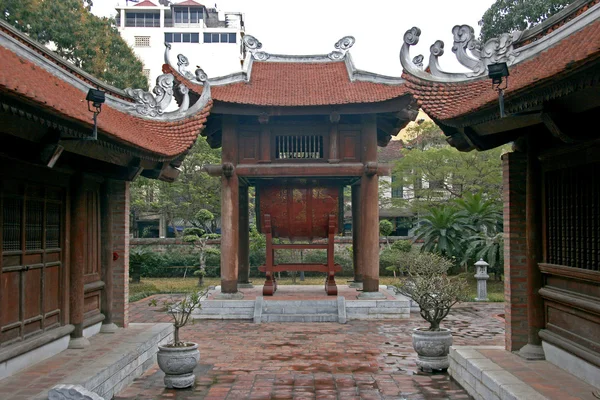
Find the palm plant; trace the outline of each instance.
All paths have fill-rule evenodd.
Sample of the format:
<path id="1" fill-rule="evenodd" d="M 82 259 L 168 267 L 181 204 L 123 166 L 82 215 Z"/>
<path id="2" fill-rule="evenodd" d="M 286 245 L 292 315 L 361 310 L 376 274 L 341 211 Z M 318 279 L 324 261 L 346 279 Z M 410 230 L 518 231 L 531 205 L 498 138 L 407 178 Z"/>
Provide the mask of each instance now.
<path id="1" fill-rule="evenodd" d="M 429 210 L 429 214 L 423 217 L 420 222 L 420 226 L 416 231 L 417 236 L 416 240 L 423 240 L 424 244 L 421 251 L 437 253 L 448 257 L 457 256 L 462 252 L 462 247 L 463 219 L 454 207 L 443 205 Z"/>
<path id="2" fill-rule="evenodd" d="M 463 198 L 454 200 L 459 207 L 458 215 L 463 218 L 466 225 L 475 232 L 483 232 L 491 234 L 502 230 L 502 213 L 497 203 L 491 199 L 485 200 L 480 192 L 475 194 L 469 193 L 465 193 Z"/>

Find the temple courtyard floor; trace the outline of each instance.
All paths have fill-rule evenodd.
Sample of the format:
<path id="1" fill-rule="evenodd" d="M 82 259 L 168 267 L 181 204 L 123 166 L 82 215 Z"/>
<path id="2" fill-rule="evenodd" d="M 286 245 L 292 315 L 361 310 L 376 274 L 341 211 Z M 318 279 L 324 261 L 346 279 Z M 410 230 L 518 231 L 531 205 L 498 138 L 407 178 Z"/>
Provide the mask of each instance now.
<path id="1" fill-rule="evenodd" d="M 171 340 L 169 319 L 159 304 L 169 295 L 156 295 L 130 304 L 130 328 L 111 334 L 98 334 L 90 339 L 91 346 L 83 350 L 66 350 L 10 377 L 0 380 L 0 399 L 47 399 L 47 390 L 58 384 L 78 384 L 103 395 L 105 399 L 133 400 L 176 399 L 337 399 L 342 400 L 365 399 L 471 399 L 470 395 L 447 373 L 425 373 L 417 369 L 411 339 L 411 330 L 426 325 L 416 312 L 406 319 L 368 320 L 351 320 L 346 323 L 266 323 L 256 324 L 251 321 L 200 319 L 182 329 L 182 340 L 199 343 L 200 361 L 196 369 L 196 382 L 193 388 L 181 390 L 164 389 L 163 374 L 158 368 L 149 347 Z M 594 388 L 545 361 L 526 361 L 504 350 L 504 303 L 464 303 L 455 306 L 442 325 L 452 330 L 456 348 L 451 356 L 460 381 L 478 399 L 572 400 L 577 399 L 594 400 Z M 289 300 L 305 300 L 315 295 L 307 290 Z M 485 385 L 496 386 L 498 396 L 491 394 L 478 395 L 476 391 L 487 394 Z M 151 299 L 157 300 L 158 306 L 149 305 Z M 279 299 L 287 297 L 282 289 Z M 248 290 L 246 300 L 254 291 Z M 478 373 L 476 366 L 484 366 Z M 138 354 L 135 359 L 128 354 Z"/>
<path id="2" fill-rule="evenodd" d="M 369 321 L 350 321 L 346 324 L 330 323 L 271 323 L 255 324 L 250 322 L 199 320 L 193 325 L 182 328 L 183 339 L 198 343 L 201 356 L 196 372 L 196 385 L 192 390 L 169 390 L 164 388 L 162 372 L 155 365 L 129 387 L 117 395 L 116 399 L 364 399 L 470 399 L 469 395 L 446 374 L 429 374 L 418 371 L 410 335 L 411 329 L 424 325 L 424 321 L 414 312 L 409 320 Z M 455 308 L 445 321 L 445 326 L 452 328 L 456 345 L 502 345 L 504 341 L 504 321 L 498 315 L 504 312 L 504 303 L 466 303 Z M 130 313 L 135 322 L 167 321 L 164 314 L 149 306 L 148 299 L 131 304 Z M 157 301 L 165 296 L 156 295 Z"/>

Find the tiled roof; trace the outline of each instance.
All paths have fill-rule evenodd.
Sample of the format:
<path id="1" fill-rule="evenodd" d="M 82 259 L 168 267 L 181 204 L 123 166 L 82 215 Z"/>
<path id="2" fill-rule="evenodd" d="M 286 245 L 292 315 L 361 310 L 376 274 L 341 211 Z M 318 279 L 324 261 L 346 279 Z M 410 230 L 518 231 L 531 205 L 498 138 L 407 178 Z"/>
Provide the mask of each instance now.
<path id="1" fill-rule="evenodd" d="M 405 84 L 388 84 L 359 81 L 351 82 L 344 61 L 306 63 L 308 62 L 269 62 L 253 61 L 249 82 L 238 82 L 219 86 L 215 85 L 211 86 L 211 93 L 213 100 L 232 103 L 261 106 L 311 106 L 364 103 L 374 103 L 392 99 L 407 94 L 407 88 Z M 165 65 L 166 71 L 177 74 L 173 69 Z M 186 79 L 179 75 L 179 79 Z"/>
<path id="2" fill-rule="evenodd" d="M 195 1 L 191 0 L 188 0 L 183 2 L 174 4 L 174 5 L 179 6 L 203 6 L 203 5 Z"/>
<path id="3" fill-rule="evenodd" d="M 156 4 L 153 3 L 149 0 L 145 0 L 135 5 L 136 6 L 144 6 L 149 7 L 147 6 L 152 6 L 156 7 Z"/>
<path id="4" fill-rule="evenodd" d="M 87 94 L 35 64 L 19 56 L 5 47 L 0 47 L 0 93 L 17 96 L 32 102 L 35 106 L 61 118 L 89 126 L 90 132 L 92 128 L 91 115 L 87 108 L 85 98 Z M 173 158 L 189 149 L 203 128 L 213 103 L 209 102 L 201 112 L 192 117 L 174 122 L 154 121 L 135 117 L 104 104 L 101 113 L 98 117 L 98 127 L 100 134 L 104 134 L 121 143 L 167 158 Z"/>
<path id="5" fill-rule="evenodd" d="M 583 64 L 600 58 L 600 21 L 596 21 L 578 32 L 569 36 L 550 48 L 542 52 L 533 58 L 511 67 L 508 83 L 508 88 L 505 92 L 505 101 L 509 104 L 511 99 L 524 92 L 529 91 L 550 81 L 559 79 Z M 486 77 L 479 80 L 460 83 L 445 83 L 428 81 L 404 72 L 403 76 L 406 80 L 410 91 L 424 110 L 429 116 L 438 120 L 447 120 L 459 117 L 473 112 L 496 103 L 498 99 L 498 93 L 492 89 L 491 81 Z"/>
<path id="6" fill-rule="evenodd" d="M 393 162 L 401 158 L 402 154 L 401 152 L 404 147 L 404 144 L 402 140 L 391 140 L 386 147 L 382 147 L 378 148 L 378 153 L 377 158 L 378 162 L 384 163 L 388 163 Z"/>

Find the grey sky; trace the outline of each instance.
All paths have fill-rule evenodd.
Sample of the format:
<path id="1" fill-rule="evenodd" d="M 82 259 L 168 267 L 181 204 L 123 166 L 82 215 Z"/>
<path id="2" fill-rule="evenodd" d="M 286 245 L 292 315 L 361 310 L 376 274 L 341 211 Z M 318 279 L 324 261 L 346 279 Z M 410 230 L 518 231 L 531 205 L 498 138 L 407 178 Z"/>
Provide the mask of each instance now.
<path id="1" fill-rule="evenodd" d="M 415 25 L 422 30 L 420 42 L 413 54 L 429 55 L 429 47 L 438 38 L 445 42 L 445 53 L 440 62 L 446 69 L 455 71 L 460 69 L 451 50 L 452 38 L 451 29 L 456 24 L 468 24 L 473 26 L 478 34 L 478 21 L 495 0 L 372 0 L 368 1 L 342 0 L 305 0 L 301 1 L 277 0 L 218 0 L 218 8 L 224 11 L 240 11 L 245 13 L 246 33 L 257 37 L 263 44 L 263 50 L 272 53 L 295 54 L 324 54 L 333 50 L 333 44 L 340 38 L 347 35 L 355 35 L 356 43 L 350 51 L 357 68 L 387 75 L 400 76 L 401 68 L 398 57 L 404 32 Z M 119 3 L 125 4 L 125 0 L 95 0 L 93 12 L 99 15 L 115 15 L 114 6 Z M 205 6 L 215 6 L 212 0 Z"/>

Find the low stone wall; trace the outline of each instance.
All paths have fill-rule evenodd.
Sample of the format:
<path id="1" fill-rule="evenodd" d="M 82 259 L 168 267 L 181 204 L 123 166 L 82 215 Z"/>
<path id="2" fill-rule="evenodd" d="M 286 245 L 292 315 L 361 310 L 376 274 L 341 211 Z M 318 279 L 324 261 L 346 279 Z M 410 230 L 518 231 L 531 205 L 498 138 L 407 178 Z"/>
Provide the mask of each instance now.
<path id="1" fill-rule="evenodd" d="M 147 247 L 152 251 L 158 253 L 164 253 L 170 250 L 176 250 L 183 253 L 192 254 L 196 252 L 192 243 L 185 242 L 179 238 L 132 238 L 130 241 L 130 247 L 133 248 L 141 246 Z M 336 251 L 340 251 L 352 245 L 352 236 L 340 236 L 335 238 Z M 407 237 L 393 237 L 391 236 L 387 239 L 390 244 L 399 240 L 410 240 L 413 238 Z M 207 244 L 214 246 L 220 246 L 220 239 L 216 240 L 208 240 Z M 385 238 L 380 238 L 380 244 L 383 244 L 387 243 Z"/>

